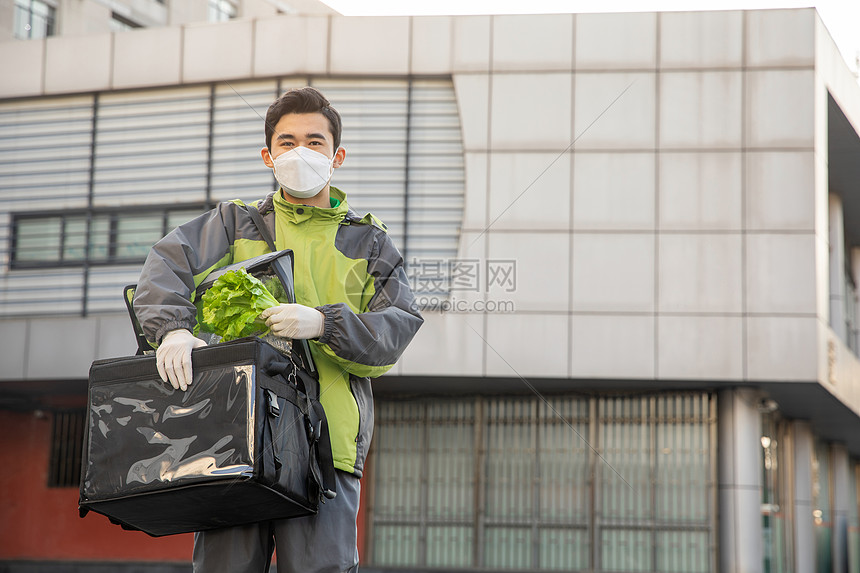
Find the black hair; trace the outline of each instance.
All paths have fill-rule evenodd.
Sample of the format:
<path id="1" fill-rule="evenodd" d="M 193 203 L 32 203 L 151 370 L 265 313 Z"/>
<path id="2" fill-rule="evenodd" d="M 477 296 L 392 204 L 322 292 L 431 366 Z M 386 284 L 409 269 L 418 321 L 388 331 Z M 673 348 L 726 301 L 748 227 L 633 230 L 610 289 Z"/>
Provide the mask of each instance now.
<path id="1" fill-rule="evenodd" d="M 320 113 L 328 120 L 335 150 L 340 146 L 342 126 L 341 118 L 339 114 L 320 91 L 310 86 L 292 89 L 286 92 L 270 105 L 266 114 L 264 128 L 267 148 L 271 151 L 272 139 L 275 133 L 275 127 L 282 117 L 289 114 Z"/>

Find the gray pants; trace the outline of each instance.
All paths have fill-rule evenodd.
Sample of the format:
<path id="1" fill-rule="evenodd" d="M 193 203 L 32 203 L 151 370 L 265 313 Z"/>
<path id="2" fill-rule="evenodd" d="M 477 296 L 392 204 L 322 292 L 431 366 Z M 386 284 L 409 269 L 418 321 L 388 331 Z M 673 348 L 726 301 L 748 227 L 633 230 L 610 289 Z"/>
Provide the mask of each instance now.
<path id="1" fill-rule="evenodd" d="M 360 494 L 360 482 L 356 476 L 337 470 L 337 497 L 320 504 L 318 513 L 312 516 L 274 521 L 196 533 L 194 537 L 193 568 L 194 573 L 261 573 L 267 570 L 273 550 L 277 551 L 277 573 L 354 573 L 358 571 L 357 530 L 356 523 Z"/>

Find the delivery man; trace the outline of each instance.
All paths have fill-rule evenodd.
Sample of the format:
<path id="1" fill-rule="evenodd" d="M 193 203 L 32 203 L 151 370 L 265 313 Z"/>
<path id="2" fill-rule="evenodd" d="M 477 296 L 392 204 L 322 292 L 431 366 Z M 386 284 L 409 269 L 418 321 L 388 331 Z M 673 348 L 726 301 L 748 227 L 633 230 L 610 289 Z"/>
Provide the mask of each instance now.
<path id="1" fill-rule="evenodd" d="M 337 497 L 320 505 L 317 515 L 195 533 L 193 563 L 195 572 L 265 572 L 275 545 L 279 573 L 341 572 L 358 570 L 356 517 L 359 505 L 359 483 L 373 428 L 373 404 L 370 381 L 392 367 L 423 322 L 408 283 L 402 260 L 383 223 L 371 215 L 359 217 L 349 208 L 345 194 L 329 184 L 334 170 L 342 166 L 347 153 L 341 145 L 341 117 L 319 90 L 307 87 L 288 91 L 271 105 L 265 117 L 265 146 L 261 151 L 263 163 L 272 170 L 281 188 L 255 203 L 279 250 L 293 249 L 296 304 L 285 304 L 265 310 L 262 315 L 273 334 L 290 339 L 307 339 L 319 374 L 320 398 L 329 422 L 332 450 L 337 477 Z M 155 345 L 159 375 L 177 389 L 185 390 L 192 383 L 191 350 L 207 343 L 193 335 L 197 311 L 191 299 L 196 286 L 210 271 L 270 251 L 241 200 L 221 203 L 211 211 L 175 229 L 153 247 L 145 262 L 135 295 L 134 308 L 146 337 Z"/>

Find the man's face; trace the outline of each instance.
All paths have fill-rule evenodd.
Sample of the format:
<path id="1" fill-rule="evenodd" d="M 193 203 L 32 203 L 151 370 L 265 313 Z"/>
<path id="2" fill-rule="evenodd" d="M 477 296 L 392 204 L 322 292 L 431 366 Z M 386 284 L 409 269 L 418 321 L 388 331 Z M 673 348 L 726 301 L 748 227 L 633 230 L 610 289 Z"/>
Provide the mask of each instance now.
<path id="1" fill-rule="evenodd" d="M 335 150 L 333 138 L 328 120 L 321 113 L 309 113 L 305 114 L 289 114 L 282 116 L 275 127 L 271 143 L 271 151 L 265 148 L 261 151 L 264 162 L 269 168 L 273 168 L 273 160 L 283 153 L 297 147 L 302 146 L 322 154 L 329 158 L 334 157 L 333 167 L 339 168 L 343 160 L 344 154 L 343 149 Z"/>

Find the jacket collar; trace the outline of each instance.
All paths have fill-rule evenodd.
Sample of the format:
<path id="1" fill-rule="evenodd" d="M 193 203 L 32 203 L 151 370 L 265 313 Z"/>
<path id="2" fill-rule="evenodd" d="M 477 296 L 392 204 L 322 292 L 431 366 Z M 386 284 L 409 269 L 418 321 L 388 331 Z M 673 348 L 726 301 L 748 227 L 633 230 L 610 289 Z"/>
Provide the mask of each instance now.
<path id="1" fill-rule="evenodd" d="M 317 207 L 291 203 L 283 199 L 279 190 L 269 195 L 260 203 L 259 210 L 264 213 L 274 209 L 279 217 L 285 217 L 289 222 L 300 223 L 312 219 L 319 222 L 338 222 L 356 216 L 349 208 L 345 194 L 335 187 L 330 187 L 330 197 L 334 206 L 328 209 Z"/>

